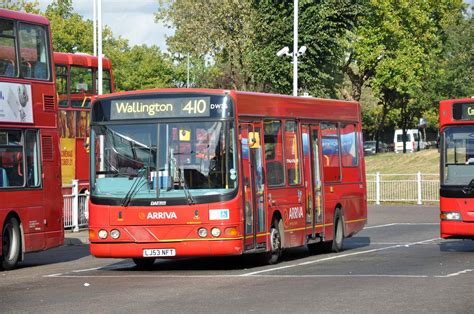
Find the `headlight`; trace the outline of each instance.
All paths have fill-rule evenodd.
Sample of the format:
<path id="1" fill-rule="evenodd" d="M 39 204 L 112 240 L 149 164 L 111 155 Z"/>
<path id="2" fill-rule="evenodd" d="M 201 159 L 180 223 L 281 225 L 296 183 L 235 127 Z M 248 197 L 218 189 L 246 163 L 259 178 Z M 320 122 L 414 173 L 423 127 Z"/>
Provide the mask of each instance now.
<path id="1" fill-rule="evenodd" d="M 99 238 L 102 239 L 106 239 L 108 235 L 107 231 L 102 229 L 102 231 L 101 229 L 98 233 Z"/>
<path id="2" fill-rule="evenodd" d="M 201 229 L 198 229 L 198 235 L 202 238 L 203 238 L 207 237 L 208 233 L 207 229 L 203 228 L 199 228 Z"/>
<path id="3" fill-rule="evenodd" d="M 120 231 L 116 229 L 114 229 L 110 232 L 110 236 L 114 239 L 118 239 L 120 236 Z"/>
<path id="4" fill-rule="evenodd" d="M 460 212 L 442 212 L 440 215 L 440 219 L 443 220 L 451 220 L 458 221 L 462 220 Z"/>
<path id="5" fill-rule="evenodd" d="M 211 229 L 211 233 L 213 237 L 219 237 L 221 234 L 221 230 L 219 228 L 215 227 Z"/>

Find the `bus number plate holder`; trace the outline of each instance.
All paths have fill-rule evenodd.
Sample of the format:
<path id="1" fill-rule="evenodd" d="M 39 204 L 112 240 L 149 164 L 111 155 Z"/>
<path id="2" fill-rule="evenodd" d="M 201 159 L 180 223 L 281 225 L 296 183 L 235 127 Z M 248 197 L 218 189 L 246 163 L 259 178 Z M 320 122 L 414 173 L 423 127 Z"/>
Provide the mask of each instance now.
<path id="1" fill-rule="evenodd" d="M 143 249 L 143 257 L 163 257 L 176 256 L 176 250 L 173 248 L 163 248 L 161 249 Z"/>

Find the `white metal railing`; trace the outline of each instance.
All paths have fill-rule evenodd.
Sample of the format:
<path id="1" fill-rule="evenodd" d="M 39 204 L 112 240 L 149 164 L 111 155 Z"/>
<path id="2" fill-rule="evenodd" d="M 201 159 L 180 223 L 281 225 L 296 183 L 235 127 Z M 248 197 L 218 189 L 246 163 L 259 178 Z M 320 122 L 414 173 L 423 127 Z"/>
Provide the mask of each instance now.
<path id="1" fill-rule="evenodd" d="M 419 172 L 415 174 L 382 174 L 378 172 L 374 174 L 366 174 L 367 188 L 367 200 L 376 204 L 379 205 L 383 202 L 415 202 L 420 205 L 424 202 L 439 202 L 439 174 L 423 174 Z"/>
<path id="2" fill-rule="evenodd" d="M 70 228 L 73 232 L 79 231 L 79 227 L 86 227 L 88 224 L 88 203 L 89 193 L 87 192 L 80 194 L 78 190 L 78 181 L 73 179 L 72 190 L 71 188 L 72 193 L 68 195 L 63 195 L 64 203 L 63 202 L 64 224 L 64 228 Z"/>

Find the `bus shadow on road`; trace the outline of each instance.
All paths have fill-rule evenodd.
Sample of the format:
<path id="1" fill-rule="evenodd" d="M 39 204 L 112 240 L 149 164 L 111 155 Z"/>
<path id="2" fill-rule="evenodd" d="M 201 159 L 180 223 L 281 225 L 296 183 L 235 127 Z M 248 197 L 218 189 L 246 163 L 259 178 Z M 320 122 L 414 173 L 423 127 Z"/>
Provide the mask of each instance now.
<path id="1" fill-rule="evenodd" d="M 371 245 L 371 238 L 369 237 L 362 237 L 358 236 L 356 237 L 352 237 L 344 240 L 344 249 L 347 250 L 351 250 L 360 248 L 367 247 Z"/>
<path id="2" fill-rule="evenodd" d="M 48 250 L 34 253 L 26 254 L 24 261 L 18 264 L 18 269 L 23 268 L 39 266 L 54 264 L 72 261 L 77 260 L 90 255 L 89 249 L 89 245 L 84 245 L 80 246 L 63 246 Z"/>
<path id="3" fill-rule="evenodd" d="M 471 253 L 474 252 L 474 240 L 466 239 L 462 240 L 462 239 L 458 240 L 445 240 L 440 243 L 439 244 L 440 251 L 445 252 L 467 252 Z"/>

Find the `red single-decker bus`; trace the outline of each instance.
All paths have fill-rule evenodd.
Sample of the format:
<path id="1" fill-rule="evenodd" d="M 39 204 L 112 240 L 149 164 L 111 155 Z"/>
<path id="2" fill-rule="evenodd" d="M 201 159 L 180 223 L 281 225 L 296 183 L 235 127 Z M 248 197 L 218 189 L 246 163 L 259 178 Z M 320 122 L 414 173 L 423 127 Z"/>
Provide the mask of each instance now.
<path id="1" fill-rule="evenodd" d="M 0 9 L 0 226 L 1 230 L 0 239 L 1 269 L 12 269 L 23 259 L 24 253 L 38 251 L 62 245 L 64 241 L 59 144 L 59 136 L 57 128 L 57 114 L 56 95 L 52 64 L 51 42 L 48 19 L 40 16 Z"/>
<path id="2" fill-rule="evenodd" d="M 138 267 L 151 266 L 156 258 L 171 257 L 233 255 L 261 253 L 267 263 L 276 263 L 284 249 L 307 245 L 312 252 L 321 249 L 340 251 L 344 240 L 364 228 L 367 216 L 366 189 L 359 104 L 355 102 L 221 90 L 193 89 L 160 89 L 98 96 L 93 105 L 91 119 L 91 196 L 89 205 L 90 248 L 93 255 L 99 257 L 133 258 Z"/>
<path id="3" fill-rule="evenodd" d="M 442 238 L 457 238 L 474 239 L 474 98 L 444 100 L 440 102 L 440 165 L 440 233 Z"/>

